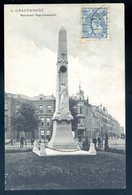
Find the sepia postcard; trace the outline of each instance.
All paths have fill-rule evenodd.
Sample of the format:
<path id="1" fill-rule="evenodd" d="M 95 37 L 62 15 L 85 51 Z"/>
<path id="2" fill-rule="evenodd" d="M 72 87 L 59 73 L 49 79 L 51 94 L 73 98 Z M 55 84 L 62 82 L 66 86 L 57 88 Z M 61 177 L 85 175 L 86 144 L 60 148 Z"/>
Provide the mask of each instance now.
<path id="1" fill-rule="evenodd" d="M 5 86 L 4 100 L 5 138 L 5 190 L 35 190 L 68 189 L 125 189 L 126 185 L 126 168 L 125 141 L 126 137 L 125 122 L 125 71 L 124 26 L 124 4 L 120 3 L 103 3 L 99 4 L 12 4 L 4 5 L 4 58 L 5 78 L 4 82 Z"/>

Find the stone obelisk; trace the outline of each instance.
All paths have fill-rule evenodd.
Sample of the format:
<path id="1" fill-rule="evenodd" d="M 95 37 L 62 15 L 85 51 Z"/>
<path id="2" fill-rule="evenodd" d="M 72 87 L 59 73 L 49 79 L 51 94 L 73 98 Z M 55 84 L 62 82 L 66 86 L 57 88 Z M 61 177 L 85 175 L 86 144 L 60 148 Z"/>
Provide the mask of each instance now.
<path id="1" fill-rule="evenodd" d="M 56 108 L 55 112 L 53 116 L 53 130 L 52 137 L 48 145 L 49 148 L 61 151 L 72 151 L 80 149 L 78 145 L 76 143 L 73 137 L 72 133 L 71 122 L 73 118 L 69 109 L 69 104 L 68 85 L 68 68 L 67 49 L 67 39 L 66 30 L 62 27 L 59 32 L 59 44 L 58 48 L 57 67 L 57 77 L 56 96 Z"/>

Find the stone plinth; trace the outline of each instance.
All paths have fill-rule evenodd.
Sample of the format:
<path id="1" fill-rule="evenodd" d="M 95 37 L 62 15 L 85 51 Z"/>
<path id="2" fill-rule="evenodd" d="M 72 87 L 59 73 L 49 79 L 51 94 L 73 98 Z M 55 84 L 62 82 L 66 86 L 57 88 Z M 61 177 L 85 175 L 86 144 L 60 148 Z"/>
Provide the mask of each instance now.
<path id="1" fill-rule="evenodd" d="M 75 156 L 79 155 L 77 156 L 85 155 L 89 155 L 89 152 L 87 151 L 79 150 L 67 151 L 69 150 L 65 151 L 61 151 L 53 150 L 49 148 L 46 148 L 46 156 L 70 156 L 77 155 Z"/>
<path id="2" fill-rule="evenodd" d="M 90 148 L 88 152 L 89 152 L 89 155 L 96 155 L 97 153 L 95 149 L 95 147 L 94 143 L 91 143 L 90 146 Z"/>
<path id="3" fill-rule="evenodd" d="M 41 143 L 40 148 L 40 156 L 45 156 L 46 154 L 45 150 L 45 146 L 44 143 Z"/>
<path id="4" fill-rule="evenodd" d="M 71 122 L 65 121 L 54 121 L 53 124 L 53 133 L 52 138 L 48 145 L 49 148 L 54 149 L 61 151 L 69 151 L 80 150 L 79 146 L 78 146 L 73 137 L 71 127 Z"/>
<path id="5" fill-rule="evenodd" d="M 93 142 L 91 145 L 91 149 L 90 147 L 89 151 L 85 151 L 78 148 L 76 150 L 76 147 L 77 145 L 72 144 L 74 143 L 73 140 L 72 140 L 70 144 L 70 147 L 68 147 L 67 146 L 67 142 L 66 145 L 65 144 L 64 146 L 61 141 L 60 143 L 52 146 L 54 146 L 54 150 L 53 148 L 49 148 L 45 147 L 44 143 L 39 144 L 39 143 L 36 142 L 34 143 L 33 152 L 39 156 L 63 156 L 68 155 L 66 156 L 79 155 L 77 156 L 82 155 L 96 155 L 96 153 Z M 72 150 L 71 148 L 72 145 Z M 67 147 L 67 149 L 65 148 Z M 53 143 L 54 145 L 54 142 Z M 63 149 L 62 147 L 63 146 Z M 58 149 L 55 149 L 56 148 Z"/>
<path id="6" fill-rule="evenodd" d="M 39 156 L 46 156 L 45 147 L 44 143 L 39 144 L 36 142 L 34 143 L 33 152 Z"/>

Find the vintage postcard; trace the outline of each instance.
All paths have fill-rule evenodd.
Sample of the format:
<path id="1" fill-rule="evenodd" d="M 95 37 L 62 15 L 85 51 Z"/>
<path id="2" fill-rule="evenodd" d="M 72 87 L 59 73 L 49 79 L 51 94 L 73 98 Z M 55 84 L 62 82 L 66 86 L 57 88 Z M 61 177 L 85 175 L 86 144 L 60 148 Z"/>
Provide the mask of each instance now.
<path id="1" fill-rule="evenodd" d="M 113 4 L 105 4 L 18 4 L 4 5 L 4 47 L 5 85 L 5 93 L 4 97 L 5 101 L 5 126 L 5 190 L 24 190 L 69 189 L 124 189 L 126 185 L 125 152 L 125 140 L 126 136 L 125 125 L 125 66 L 124 43 L 124 4 L 119 3 Z"/>

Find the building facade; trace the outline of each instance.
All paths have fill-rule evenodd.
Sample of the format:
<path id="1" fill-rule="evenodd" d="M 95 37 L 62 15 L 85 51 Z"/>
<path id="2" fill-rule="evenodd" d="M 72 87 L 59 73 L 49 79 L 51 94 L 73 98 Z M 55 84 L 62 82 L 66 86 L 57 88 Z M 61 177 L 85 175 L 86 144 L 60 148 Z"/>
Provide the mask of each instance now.
<path id="1" fill-rule="evenodd" d="M 52 94 L 52 96 L 45 96 L 41 95 L 37 97 L 32 100 L 32 102 L 36 109 L 36 114 L 37 114 L 40 121 L 39 127 L 36 134 L 35 138 L 38 139 L 44 139 L 44 141 L 49 141 L 51 137 L 52 133 L 52 126 L 53 128 L 52 119 L 53 115 L 55 111 L 55 98 Z"/>
<path id="2" fill-rule="evenodd" d="M 5 119 L 4 123 L 5 129 L 5 139 L 10 139 L 12 137 L 16 137 L 14 138 L 19 139 L 20 136 L 18 132 L 15 132 L 13 131 L 11 121 L 13 116 L 15 115 L 19 108 L 22 103 L 26 102 L 30 102 L 32 100 L 29 97 L 22 95 L 15 94 L 5 93 L 5 98 L 4 96 L 5 104 L 4 110 L 5 112 L 5 117 L 4 115 Z"/>
<path id="3" fill-rule="evenodd" d="M 106 108 L 101 105 L 100 106 L 90 105 L 88 97 L 85 101 L 84 94 L 84 92 L 82 91 L 80 87 L 79 88 L 79 92 L 75 95 L 70 97 L 69 102 L 71 114 L 73 115 L 72 128 L 73 134 L 76 140 L 80 142 L 81 142 L 87 138 L 90 139 L 101 137 L 103 140 L 106 132 L 110 139 L 111 138 L 116 138 L 121 137 L 122 131 L 123 131 L 123 127 L 121 127 L 118 121 L 111 116 L 108 112 Z M 54 96 L 53 95 L 49 96 L 40 95 L 32 98 L 30 98 L 26 96 L 6 93 L 5 96 L 5 139 L 9 139 L 12 137 L 17 140 L 19 140 L 21 132 L 14 132 L 12 128 L 11 121 L 11 119 L 15 114 L 18 110 L 21 104 L 25 102 L 29 102 L 33 104 L 40 122 L 39 125 L 38 129 L 35 130 L 35 139 L 43 140 L 47 143 L 49 141 L 52 135 L 53 126 L 52 119 L 55 109 L 56 100 Z M 31 134 L 29 133 L 25 136 L 29 139 L 31 139 Z"/>

